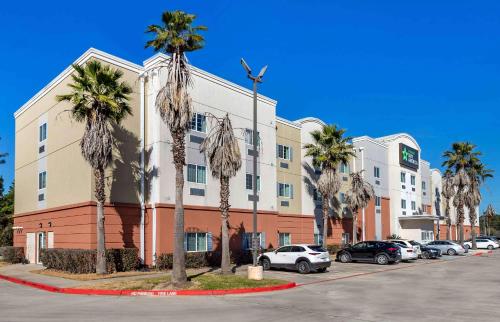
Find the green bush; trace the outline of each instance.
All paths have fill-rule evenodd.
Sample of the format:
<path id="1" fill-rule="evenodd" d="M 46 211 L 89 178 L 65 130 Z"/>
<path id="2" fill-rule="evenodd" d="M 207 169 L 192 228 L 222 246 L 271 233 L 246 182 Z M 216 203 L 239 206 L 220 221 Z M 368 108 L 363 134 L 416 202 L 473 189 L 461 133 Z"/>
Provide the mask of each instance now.
<path id="1" fill-rule="evenodd" d="M 43 249 L 40 256 L 40 260 L 45 267 L 49 269 L 54 269 L 76 274 L 81 274 L 96 273 L 96 250 L 74 249 L 56 249 Z M 140 263 L 137 250 L 133 248 L 129 248 L 125 249 L 112 249 L 106 250 L 107 268 L 108 273 L 131 271 L 137 269 Z"/>
<path id="2" fill-rule="evenodd" d="M 341 248 L 342 250 L 342 246 L 340 245 L 333 244 L 331 245 L 327 245 L 327 250 L 329 253 L 330 254 L 336 254 Z"/>
<path id="3" fill-rule="evenodd" d="M 0 247 L 0 256 L 2 256 L 4 261 L 14 264 L 19 263 L 25 263 L 26 261 L 24 254 L 24 247 L 4 246 L 4 247 Z"/>

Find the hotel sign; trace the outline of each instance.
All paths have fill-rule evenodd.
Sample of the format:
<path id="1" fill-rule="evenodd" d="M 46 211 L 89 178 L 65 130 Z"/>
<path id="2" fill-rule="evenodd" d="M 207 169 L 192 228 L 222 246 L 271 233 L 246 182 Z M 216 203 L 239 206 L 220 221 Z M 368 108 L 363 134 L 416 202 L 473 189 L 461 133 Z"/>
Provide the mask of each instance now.
<path id="1" fill-rule="evenodd" d="M 400 164 L 401 166 L 409 168 L 413 170 L 418 170 L 419 164 L 419 158 L 418 151 L 415 149 L 408 146 L 404 144 L 400 143 L 399 146 L 399 154 Z"/>

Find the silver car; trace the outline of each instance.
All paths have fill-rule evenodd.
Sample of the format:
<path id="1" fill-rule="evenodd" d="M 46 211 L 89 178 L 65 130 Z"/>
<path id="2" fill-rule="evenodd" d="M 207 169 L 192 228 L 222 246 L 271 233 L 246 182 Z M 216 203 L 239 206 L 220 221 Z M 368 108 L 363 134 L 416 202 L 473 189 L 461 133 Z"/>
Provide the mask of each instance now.
<path id="1" fill-rule="evenodd" d="M 425 245 L 435 248 L 437 248 L 441 250 L 442 254 L 453 255 L 463 254 L 466 252 L 464 248 L 459 244 L 452 241 L 446 240 L 437 240 L 428 243 Z"/>

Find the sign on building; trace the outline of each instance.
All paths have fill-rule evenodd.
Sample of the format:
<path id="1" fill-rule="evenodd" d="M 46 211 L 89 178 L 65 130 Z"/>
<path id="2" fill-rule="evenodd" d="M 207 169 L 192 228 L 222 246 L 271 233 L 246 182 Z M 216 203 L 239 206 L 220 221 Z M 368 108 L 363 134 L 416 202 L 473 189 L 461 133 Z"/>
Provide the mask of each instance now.
<path id="1" fill-rule="evenodd" d="M 419 159 L 418 150 L 417 150 L 406 145 L 400 142 L 399 147 L 399 155 L 400 165 L 407 168 L 414 170 L 418 170 L 419 164 Z"/>

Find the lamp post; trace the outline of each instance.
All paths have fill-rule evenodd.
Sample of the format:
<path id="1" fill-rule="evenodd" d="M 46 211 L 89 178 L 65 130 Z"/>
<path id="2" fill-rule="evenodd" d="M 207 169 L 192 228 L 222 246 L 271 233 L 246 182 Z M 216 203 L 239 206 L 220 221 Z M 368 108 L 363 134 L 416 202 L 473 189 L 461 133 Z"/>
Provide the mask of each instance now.
<path id="1" fill-rule="evenodd" d="M 258 199 L 257 184 L 257 159 L 259 154 L 258 149 L 258 142 L 257 119 L 257 84 L 262 82 L 262 78 L 267 69 L 267 65 L 263 67 L 257 76 L 253 76 L 251 69 L 242 57 L 240 62 L 243 67 L 247 73 L 247 77 L 252 80 L 253 84 L 253 131 L 252 135 L 253 147 L 253 171 L 252 182 L 253 194 L 252 198 L 253 204 L 253 224 L 252 243 L 252 247 L 253 267 L 257 267 L 257 251 L 258 247 L 257 228 L 257 203 Z"/>

